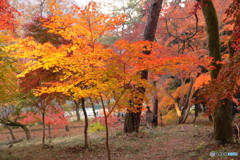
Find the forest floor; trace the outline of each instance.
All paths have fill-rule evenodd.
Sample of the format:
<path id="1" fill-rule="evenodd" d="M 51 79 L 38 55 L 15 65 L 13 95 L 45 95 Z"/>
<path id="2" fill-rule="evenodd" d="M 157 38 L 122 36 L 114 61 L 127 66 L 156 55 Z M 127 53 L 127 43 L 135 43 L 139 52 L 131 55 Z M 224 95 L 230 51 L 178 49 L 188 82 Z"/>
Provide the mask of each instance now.
<path id="1" fill-rule="evenodd" d="M 195 124 L 185 124 L 160 126 L 149 130 L 144 126 L 140 127 L 140 132 L 138 133 L 127 134 L 123 133 L 123 123 L 110 128 L 109 145 L 110 143 L 111 156 L 112 160 L 197 160 L 220 159 L 240 159 L 240 143 L 224 145 L 215 145 L 213 139 L 213 123 L 204 118 L 199 117 Z M 20 142 L 12 144 L 14 145 L 9 144 L 10 135 L 8 130 L 4 129 L 0 131 L 0 160 L 107 160 L 107 154 L 105 144 L 105 131 L 101 131 L 94 133 L 89 133 L 88 137 L 89 143 L 89 149 L 84 149 L 84 138 L 83 131 L 84 122 L 74 122 L 69 124 L 71 130 L 67 132 L 63 129 L 53 131 L 50 147 L 42 147 L 41 142 L 42 131 L 40 126 L 30 127 L 32 138 L 31 140 L 25 140 L 24 133 L 19 129 L 14 129 L 14 134 L 17 139 L 24 139 Z M 210 151 L 221 152 L 238 152 L 238 157 L 216 156 L 212 158 L 210 155 Z M 49 140 L 47 140 L 47 144 L 49 144 Z"/>

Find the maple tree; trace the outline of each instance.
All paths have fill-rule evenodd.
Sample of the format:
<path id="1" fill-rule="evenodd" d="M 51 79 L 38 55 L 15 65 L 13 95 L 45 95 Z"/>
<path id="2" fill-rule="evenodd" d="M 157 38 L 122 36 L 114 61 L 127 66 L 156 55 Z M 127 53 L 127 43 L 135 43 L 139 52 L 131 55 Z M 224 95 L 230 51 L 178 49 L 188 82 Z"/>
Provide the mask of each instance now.
<path id="1" fill-rule="evenodd" d="M 21 11 L 21 15 L 18 15 L 14 14 L 15 16 L 15 18 L 19 25 L 17 27 L 15 31 L 17 35 L 17 36 L 21 37 L 25 34 L 24 29 L 25 28 L 24 25 L 31 22 L 31 20 L 35 17 L 41 17 L 45 16 L 47 17 L 53 14 L 52 13 L 50 10 L 48 3 L 52 1 L 53 0 L 33 0 L 35 1 L 29 0 L 23 0 L 25 1 L 19 0 L 8 0 L 9 4 L 13 7 L 19 9 L 17 10 Z M 73 0 L 56 0 L 56 1 L 63 12 L 69 12 L 71 6 L 77 3 Z"/>
<path id="2" fill-rule="evenodd" d="M 10 6 L 7 0 L 2 0 L 0 6 L 0 20 L 1 18 L 0 25 L 0 30 L 9 30 L 13 32 L 17 24 L 17 21 L 15 19 L 14 13 L 19 14 L 21 13 L 19 12 L 14 8 Z"/>
<path id="3" fill-rule="evenodd" d="M 79 14 L 77 18 L 71 14 L 67 14 L 62 17 L 56 16 L 51 16 L 51 22 L 45 25 L 51 30 L 49 31 L 60 35 L 67 39 L 71 39 L 73 43 L 62 45 L 57 47 L 49 43 L 40 44 L 26 38 L 26 40 L 19 41 L 18 45 L 26 54 L 20 55 L 21 58 L 31 59 L 28 63 L 29 68 L 21 75 L 33 77 L 38 74 L 32 74 L 33 72 L 38 73 L 39 70 L 43 70 L 43 72 L 57 73 L 61 73 L 57 78 L 58 81 L 50 81 L 40 86 L 37 78 L 36 86 L 36 96 L 40 96 L 45 93 L 61 93 L 75 98 L 76 99 L 83 99 L 80 97 L 88 97 L 95 94 L 99 94 L 102 87 L 106 84 L 100 85 L 97 80 L 101 79 L 105 80 L 103 72 L 106 65 L 105 61 L 110 58 L 112 53 L 109 49 L 105 49 L 102 45 L 97 43 L 97 38 L 103 34 L 105 30 L 110 30 L 115 28 L 114 26 L 120 23 L 122 18 L 118 17 L 112 18 L 106 15 L 97 15 L 96 13 L 95 3 L 90 3 L 88 10 L 82 10 L 77 7 L 73 7 L 73 11 Z M 42 62 L 42 65 L 33 65 L 34 61 Z M 86 130 L 88 125 L 86 121 L 86 123 Z M 94 21 L 96 17 L 98 21 Z M 93 26 L 95 30 L 91 30 Z M 85 119 L 87 122 L 87 115 Z M 78 30 L 80 26 L 81 30 Z M 100 90 L 96 90 L 97 87 Z"/>
<path id="4" fill-rule="evenodd" d="M 1 108 L 0 117 L 0 123 L 1 123 L 7 126 L 16 126 L 20 127 L 24 130 L 27 139 L 30 139 L 31 137 L 29 130 L 26 125 L 23 124 L 18 122 L 20 113 L 27 105 L 28 98 L 26 98 L 24 94 L 21 91 L 20 87 L 18 83 L 17 74 L 21 69 L 20 69 L 19 65 L 14 58 L 10 56 L 10 53 L 5 51 L 3 48 L 9 44 L 9 40 L 12 36 L 8 33 L 4 31 L 1 33 L 0 44 L 1 42 L 0 51 L 0 92 L 1 96 L 0 101 L 0 110 Z"/>
<path id="5" fill-rule="evenodd" d="M 150 8 L 146 26 L 145 27 L 142 40 L 145 41 L 153 42 L 155 38 L 155 36 L 158 20 L 162 6 L 162 1 L 160 0 L 154 0 L 151 2 L 151 6 Z M 138 95 L 139 102 L 137 102 L 138 107 L 137 108 L 138 111 L 136 113 L 129 111 L 127 112 L 125 120 L 124 131 L 125 133 L 134 131 L 138 132 L 140 123 L 141 109 L 142 109 L 143 99 L 140 98 L 142 97 Z M 148 71 L 146 70 L 140 70 L 141 74 L 140 72 L 141 79 L 146 80 L 148 79 Z M 147 46 L 143 46 L 142 51 L 145 55 L 149 55 L 151 53 L 151 49 L 147 49 L 148 46 L 146 45 Z M 147 90 L 143 87 L 138 87 L 137 89 L 138 94 L 145 94 L 145 90 Z"/>
<path id="6" fill-rule="evenodd" d="M 51 139 L 51 127 L 52 125 L 55 129 L 62 128 L 66 125 L 68 124 L 68 117 L 64 116 L 64 112 L 61 107 L 56 107 L 52 106 L 47 108 L 44 122 L 48 127 L 50 141 Z M 32 112 L 23 112 L 20 116 L 20 120 L 17 122 L 23 123 L 21 124 L 29 125 L 33 124 L 37 122 L 43 122 L 42 114 L 39 114 L 39 111 L 36 111 Z"/>

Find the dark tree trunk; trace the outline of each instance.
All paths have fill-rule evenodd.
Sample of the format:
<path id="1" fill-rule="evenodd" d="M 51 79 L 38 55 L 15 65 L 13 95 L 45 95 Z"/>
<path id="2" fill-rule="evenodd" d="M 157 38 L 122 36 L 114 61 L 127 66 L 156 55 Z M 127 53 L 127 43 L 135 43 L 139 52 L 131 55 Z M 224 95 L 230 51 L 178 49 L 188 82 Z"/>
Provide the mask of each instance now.
<path id="1" fill-rule="evenodd" d="M 12 141 L 16 140 L 16 139 L 11 128 L 9 126 L 5 125 L 5 127 L 9 130 L 12 140 Z"/>
<path id="2" fill-rule="evenodd" d="M 29 140 L 31 137 L 30 131 L 29 130 L 26 125 L 23 124 L 15 121 L 5 120 L 1 120 L 1 123 L 6 125 L 9 126 L 16 126 L 21 127 L 24 131 L 27 139 Z"/>
<path id="3" fill-rule="evenodd" d="M 217 144 L 223 144 L 232 142 L 232 112 L 231 101 L 228 99 L 222 99 L 221 102 L 220 106 L 215 108 L 214 111 L 213 118 L 214 116 L 214 137 Z"/>
<path id="4" fill-rule="evenodd" d="M 124 133 L 131 133 L 135 131 L 136 131 L 134 124 L 134 120 L 133 116 L 134 118 L 133 114 L 135 113 L 131 112 L 127 112 L 125 116 L 124 129 Z"/>
<path id="5" fill-rule="evenodd" d="M 124 131 L 124 133 L 126 133 L 139 132 L 140 120 L 141 112 L 127 112 L 125 116 Z"/>
<path id="6" fill-rule="evenodd" d="M 29 130 L 26 125 L 22 125 L 20 126 L 24 131 L 27 139 L 30 139 L 31 137 L 30 131 Z"/>
<path id="7" fill-rule="evenodd" d="M 65 125 L 65 130 L 66 132 L 70 131 L 69 126 L 70 125 Z"/>
<path id="8" fill-rule="evenodd" d="M 213 119 L 212 115 L 209 115 L 208 117 L 209 121 L 213 121 Z"/>
<path id="9" fill-rule="evenodd" d="M 216 69 L 212 70 L 211 73 L 211 77 L 212 79 L 216 79 L 218 75 L 219 71 L 221 67 L 221 64 L 215 62 L 217 61 L 221 61 L 220 51 L 220 47 L 219 32 L 217 16 L 212 0 L 196 0 L 202 4 L 202 10 L 204 15 L 208 37 L 208 42 L 209 56 L 213 57 L 214 58 L 212 64 Z M 215 108 L 213 116 L 214 120 L 214 138 L 216 143 L 219 144 L 224 143 L 228 143 L 231 141 L 232 129 L 231 125 L 232 121 L 231 114 L 231 107 L 228 102 L 231 100 L 225 99 L 219 102 L 220 106 Z"/>
<path id="10" fill-rule="evenodd" d="M 154 127 L 158 126 L 158 115 L 157 117 L 158 113 L 158 100 L 157 91 L 154 92 L 153 105 L 153 116 L 154 114 L 153 126 L 156 126 Z M 154 81 L 153 84 L 156 88 L 156 81 Z"/>
<path id="11" fill-rule="evenodd" d="M 87 113 L 85 107 L 85 102 L 84 98 L 81 98 L 82 106 L 83 111 L 85 120 L 84 134 L 85 142 L 85 148 L 88 148 L 88 130 L 87 132 L 88 128 L 88 118 Z"/>
<path id="12" fill-rule="evenodd" d="M 213 4 L 212 1 L 212 0 L 197 0 L 198 2 L 200 1 L 202 4 L 202 10 L 204 15 L 208 37 L 208 44 L 209 56 L 213 57 L 214 58 L 211 64 L 213 66 L 217 68 L 213 70 L 211 72 L 211 77 L 212 79 L 216 79 L 220 70 L 221 66 L 221 64 L 220 63 L 216 63 L 216 61 L 221 61 L 220 48 L 219 32 L 217 15 Z"/>
<path id="13" fill-rule="evenodd" d="M 152 3 L 149 12 L 147 23 L 144 31 L 143 40 L 154 42 L 155 36 L 158 20 L 162 5 L 162 0 L 152 0 Z M 139 107 L 138 110 L 140 111 L 136 112 L 138 113 L 129 111 L 126 115 L 125 119 L 124 130 L 125 133 L 137 132 L 139 131 L 140 121 L 141 111 L 141 107 Z M 148 78 L 148 72 L 149 71 L 145 70 L 141 72 L 141 78 L 147 80 Z M 143 95 L 145 92 L 145 88 L 139 88 L 140 91 Z M 143 53 L 148 55 L 152 52 L 150 51 L 143 51 Z"/>
<path id="14" fill-rule="evenodd" d="M 45 140 L 46 136 L 45 127 L 46 127 L 45 122 L 45 111 L 46 110 L 42 111 L 42 116 L 43 130 L 42 143 L 44 146 L 45 144 Z"/>

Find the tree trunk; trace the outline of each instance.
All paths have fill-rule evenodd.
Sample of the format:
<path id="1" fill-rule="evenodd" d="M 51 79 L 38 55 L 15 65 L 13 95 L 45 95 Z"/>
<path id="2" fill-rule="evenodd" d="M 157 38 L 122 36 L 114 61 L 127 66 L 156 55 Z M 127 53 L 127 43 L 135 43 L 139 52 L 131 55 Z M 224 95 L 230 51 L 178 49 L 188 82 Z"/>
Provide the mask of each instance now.
<path id="1" fill-rule="evenodd" d="M 200 1 L 202 4 L 202 10 L 204 15 L 208 37 L 208 44 L 209 56 L 213 57 L 214 58 L 211 64 L 211 65 L 215 67 L 217 69 L 212 70 L 211 73 L 211 77 L 212 79 L 216 79 L 220 70 L 221 66 L 221 64 L 220 63 L 216 63 L 216 61 L 221 61 L 220 48 L 219 32 L 217 15 L 213 4 L 212 0 L 196 0 L 199 2 Z"/>
<path id="2" fill-rule="evenodd" d="M 51 141 L 51 125 L 48 125 L 48 130 L 49 138 Z"/>
<path id="3" fill-rule="evenodd" d="M 128 111 L 125 116 L 124 129 L 124 133 L 131 133 L 135 131 L 134 121 L 133 116 L 134 118 L 133 114 L 135 113 Z"/>
<path id="4" fill-rule="evenodd" d="M 187 118 L 189 114 L 190 107 L 192 106 L 191 100 L 193 95 L 194 90 L 193 86 L 195 79 L 196 78 L 191 78 L 190 81 L 190 85 L 188 93 L 185 101 L 186 103 L 184 106 L 183 110 L 182 111 L 182 116 L 180 122 L 180 123 L 184 124 L 185 123 Z"/>
<path id="5" fill-rule="evenodd" d="M 87 113 L 85 107 L 85 102 L 84 98 L 81 98 L 82 106 L 83 111 L 85 120 L 84 134 L 85 142 L 85 148 L 88 148 L 88 130 L 87 132 L 88 128 L 88 118 Z"/>
<path id="6" fill-rule="evenodd" d="M 223 144 L 232 142 L 232 112 L 231 101 L 228 99 L 222 99 L 221 102 L 220 106 L 215 108 L 214 111 L 213 115 L 214 119 L 214 134 L 215 142 L 218 144 Z"/>
<path id="7" fill-rule="evenodd" d="M 66 132 L 70 131 L 69 126 L 70 125 L 65 125 L 65 130 Z"/>
<path id="8" fill-rule="evenodd" d="M 158 20 L 162 5 L 162 1 L 164 0 L 152 0 L 152 3 L 150 8 L 146 26 L 144 31 L 143 38 L 144 41 L 149 41 L 153 42 L 155 38 L 155 36 Z M 124 128 L 124 132 L 126 133 L 130 133 L 135 131 L 137 132 L 139 131 L 140 121 L 141 111 L 142 107 L 138 107 L 138 112 L 130 112 L 132 111 L 127 112 L 125 119 Z M 141 79 L 148 79 L 148 72 L 149 71 L 145 70 L 141 72 Z M 139 89 L 143 95 L 144 93 L 145 95 L 145 88 L 141 88 Z M 148 55 L 152 52 L 150 51 L 143 51 L 143 53 Z M 128 123 L 130 124 L 127 124 Z"/>
<path id="9" fill-rule="evenodd" d="M 202 10 L 204 15 L 208 37 L 208 42 L 209 56 L 213 57 L 214 58 L 211 64 L 211 65 L 215 67 L 215 69 L 211 71 L 211 77 L 212 79 L 216 79 L 218 75 L 219 71 L 221 67 L 221 64 L 215 62 L 217 61 L 221 61 L 220 51 L 220 47 L 219 32 L 217 16 L 212 0 L 196 0 L 202 4 Z M 220 106 L 215 108 L 213 116 L 214 120 L 214 137 L 215 141 L 217 144 L 222 143 L 228 143 L 231 141 L 232 129 L 231 125 L 232 121 L 231 114 L 231 107 L 229 104 L 229 100 L 225 99 L 219 102 Z"/>
<path id="10" fill-rule="evenodd" d="M 125 116 L 124 131 L 124 133 L 126 133 L 139 132 L 140 120 L 141 112 L 134 112 L 136 113 L 128 111 Z"/>
<path id="11" fill-rule="evenodd" d="M 184 104 L 185 100 L 184 102 L 185 98 L 185 92 L 184 94 L 186 82 L 187 78 L 181 78 L 181 94 L 180 99 L 178 105 L 180 110 L 181 110 L 184 108 Z"/>
<path id="12" fill-rule="evenodd" d="M 46 136 L 45 127 L 46 126 L 45 123 L 45 110 L 43 110 L 42 112 L 42 116 L 43 130 L 42 143 L 44 146 L 45 144 L 45 140 Z"/>
<path id="13" fill-rule="evenodd" d="M 26 125 L 21 125 L 20 127 L 24 130 L 26 137 L 28 140 L 31 138 L 31 135 L 29 130 Z"/>
<path id="14" fill-rule="evenodd" d="M 103 100 L 102 96 L 99 97 L 101 97 L 101 101 L 104 114 L 104 118 L 106 130 L 106 142 L 105 140 L 107 150 L 108 160 L 111 160 L 111 157 L 109 143 L 109 133 L 107 119 L 107 115 L 105 106 Z"/>
<path id="15" fill-rule="evenodd" d="M 5 127 L 9 130 L 12 140 L 12 141 L 16 140 L 16 139 L 11 128 L 9 126 L 5 125 Z"/>
<path id="16" fill-rule="evenodd" d="M 75 105 L 75 109 L 77 120 L 78 121 L 80 121 L 81 120 L 79 111 L 80 109 L 80 100 L 76 101 L 74 100 Z"/>
<path id="17" fill-rule="evenodd" d="M 26 125 L 23 124 L 15 121 L 5 120 L 6 121 L 1 120 L 1 124 L 2 123 L 8 126 L 16 126 L 21 127 L 24 131 L 27 139 L 29 140 L 31 137 L 30 131 L 29 130 Z"/>
<path id="18" fill-rule="evenodd" d="M 93 111 L 95 119 L 97 117 L 94 104 L 92 98 L 90 96 L 89 98 Z"/>
<path id="19" fill-rule="evenodd" d="M 158 100 L 157 91 L 154 91 L 153 106 L 153 116 L 154 114 L 153 126 L 157 127 L 158 125 L 158 115 L 157 117 L 158 113 Z M 154 81 L 153 84 L 156 88 L 156 81 Z"/>

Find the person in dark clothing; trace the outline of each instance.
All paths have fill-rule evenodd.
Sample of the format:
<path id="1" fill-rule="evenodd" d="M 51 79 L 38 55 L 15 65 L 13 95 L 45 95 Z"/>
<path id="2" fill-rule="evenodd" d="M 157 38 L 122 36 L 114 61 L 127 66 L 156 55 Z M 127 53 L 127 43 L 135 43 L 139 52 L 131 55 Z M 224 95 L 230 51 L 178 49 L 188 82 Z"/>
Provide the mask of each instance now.
<path id="1" fill-rule="evenodd" d="M 147 128 L 152 128 L 153 116 L 153 114 L 149 107 L 150 106 L 145 107 L 147 108 L 146 115 L 146 122 Z"/>
<path id="2" fill-rule="evenodd" d="M 236 114 L 239 113 L 238 108 L 237 110 L 238 107 L 236 103 L 237 102 L 232 101 L 232 116 L 234 120 Z"/>

